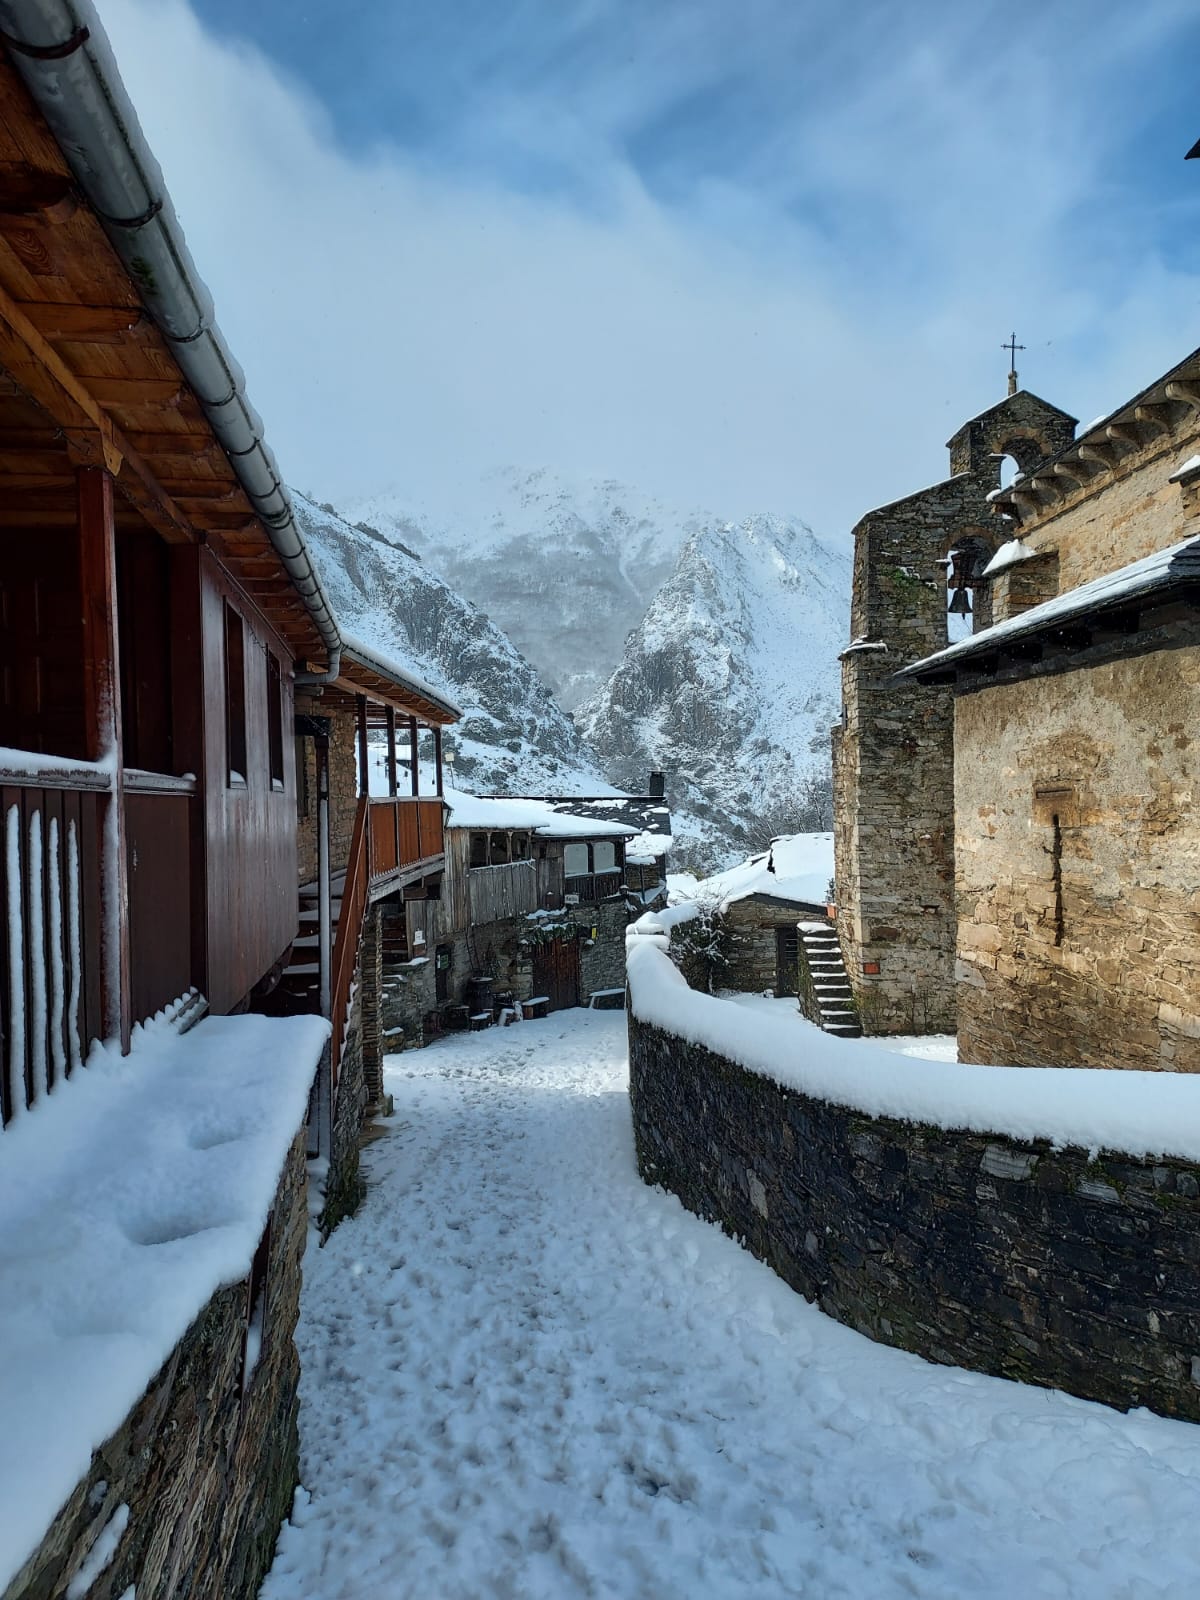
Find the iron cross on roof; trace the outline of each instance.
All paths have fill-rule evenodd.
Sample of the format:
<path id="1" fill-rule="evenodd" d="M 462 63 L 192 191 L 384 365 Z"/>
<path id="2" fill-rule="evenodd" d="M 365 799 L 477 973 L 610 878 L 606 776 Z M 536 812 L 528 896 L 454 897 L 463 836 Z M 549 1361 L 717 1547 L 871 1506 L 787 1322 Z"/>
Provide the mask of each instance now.
<path id="1" fill-rule="evenodd" d="M 1002 347 L 1010 352 L 1010 373 L 1015 375 L 1015 353 L 1017 349 L 1024 350 L 1026 347 L 1022 344 L 1017 343 L 1015 336 L 1015 331 L 1010 336 L 1010 340 L 1003 343 Z"/>

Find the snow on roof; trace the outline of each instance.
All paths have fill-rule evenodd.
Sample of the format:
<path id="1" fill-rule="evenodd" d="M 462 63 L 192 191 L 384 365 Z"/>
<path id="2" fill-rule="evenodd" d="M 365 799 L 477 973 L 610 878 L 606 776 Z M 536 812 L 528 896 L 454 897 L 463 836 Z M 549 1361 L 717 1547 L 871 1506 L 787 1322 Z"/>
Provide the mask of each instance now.
<path id="1" fill-rule="evenodd" d="M 1040 553 L 1016 537 L 1000 546 L 983 570 L 983 577 L 993 576 L 1019 563 L 1037 556 Z"/>
<path id="2" fill-rule="evenodd" d="M 753 895 L 765 895 L 801 904 L 822 906 L 826 903 L 828 886 L 834 871 L 833 835 L 829 833 L 807 833 L 782 837 L 774 841 L 768 851 L 756 855 L 736 866 L 701 881 L 691 893 L 696 900 L 713 902 L 722 908 Z"/>
<path id="3" fill-rule="evenodd" d="M 428 699 L 456 717 L 462 717 L 462 710 L 449 697 L 444 687 L 436 686 L 419 676 L 407 662 L 403 662 L 396 656 L 362 640 L 341 628 L 344 645 L 347 653 Z"/>
<path id="4" fill-rule="evenodd" d="M 913 677 L 989 651 L 1006 640 L 1029 635 L 1178 584 L 1200 581 L 1200 538 L 1187 539 L 1066 592 L 1053 599 L 981 631 L 899 671 L 895 677 Z"/>
<path id="5" fill-rule="evenodd" d="M 542 837 L 565 838 L 589 838 L 598 837 L 633 838 L 639 831 L 630 824 L 581 816 L 559 809 L 559 802 L 542 799 L 478 796 L 447 789 L 445 797 L 451 812 L 448 822 L 449 827 L 482 830 L 528 830 Z"/>
<path id="6" fill-rule="evenodd" d="M 129 1057 L 98 1045 L 84 1068 L 0 1134 L 0 1542 L 0 1592 L 5 1589 L 88 1468 L 93 1452 L 115 1431 L 216 1289 L 245 1277 L 262 1233 L 289 1146 L 304 1120 L 310 1085 L 329 1026 L 319 1018 L 211 1017 L 181 1038 L 164 1019 L 137 1030 Z"/>
<path id="7" fill-rule="evenodd" d="M 627 971 L 633 1015 L 725 1057 L 790 1089 L 865 1113 L 943 1128 L 1121 1152 L 1138 1157 L 1160 1155 L 1200 1162 L 1200 1075 L 1136 1070 L 1100 1072 L 1090 1068 L 977 1066 L 899 1056 L 872 1041 L 834 1038 L 790 1015 L 786 1020 L 760 1015 L 748 1029 L 744 1010 L 736 1004 L 692 990 L 661 947 L 661 938 L 627 940 Z"/>

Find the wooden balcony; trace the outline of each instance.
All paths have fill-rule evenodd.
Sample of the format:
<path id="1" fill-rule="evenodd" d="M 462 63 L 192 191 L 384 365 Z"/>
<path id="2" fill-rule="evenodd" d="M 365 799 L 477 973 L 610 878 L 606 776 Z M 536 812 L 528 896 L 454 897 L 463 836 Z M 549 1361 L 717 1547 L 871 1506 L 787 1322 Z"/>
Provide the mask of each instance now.
<path id="1" fill-rule="evenodd" d="M 439 797 L 395 797 L 373 798 L 369 801 L 368 876 L 372 891 L 376 893 L 389 881 L 407 873 L 411 869 L 437 860 L 444 855 L 444 801 Z"/>

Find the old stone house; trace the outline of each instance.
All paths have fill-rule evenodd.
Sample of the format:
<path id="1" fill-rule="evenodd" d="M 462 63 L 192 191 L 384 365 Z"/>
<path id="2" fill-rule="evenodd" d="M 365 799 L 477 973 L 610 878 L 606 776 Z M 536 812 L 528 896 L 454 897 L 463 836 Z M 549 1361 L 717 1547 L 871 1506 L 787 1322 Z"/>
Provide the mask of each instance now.
<path id="1" fill-rule="evenodd" d="M 842 718 L 833 732 L 837 929 L 859 1013 L 869 1033 L 953 1032 L 955 1024 L 954 700 L 948 688 L 931 691 L 895 674 L 947 644 L 947 584 L 980 629 L 991 620 L 992 592 L 981 576 L 1006 535 L 992 508 L 1005 456 L 1028 474 L 1068 445 L 1074 435 L 1074 418 L 1014 384 L 1008 398 L 965 423 L 949 441 L 950 477 L 866 514 L 856 526 L 849 647 L 842 653 Z"/>
<path id="2" fill-rule="evenodd" d="M 623 1004 L 625 928 L 645 907 L 665 904 L 670 818 L 657 774 L 646 796 L 499 798 L 452 793 L 446 829 L 445 871 L 435 896 L 411 897 L 385 911 L 383 934 L 383 1019 L 386 1049 L 418 1046 L 447 1027 L 481 1026 L 517 1012 L 527 1017 L 570 1006 Z"/>
<path id="3" fill-rule="evenodd" d="M 293 1339 L 308 1218 L 305 1150 L 352 1169 L 362 1095 L 348 1089 L 372 1013 L 363 971 L 373 897 L 437 878 L 443 802 L 436 795 L 370 803 L 344 793 L 346 728 L 418 717 L 436 731 L 457 713 L 424 685 L 341 635 L 287 496 L 91 4 L 73 0 L 74 30 L 48 0 L 8 5 L 0 68 L 0 616 L 0 903 L 0 1504 L 0 1597 L 139 1596 L 139 1600 L 248 1600 L 256 1593 L 297 1480 L 297 1355 Z M 290 1016 L 264 1015 L 310 963 L 318 978 Z M 326 904 L 301 926 L 300 885 L 327 876 Z M 325 782 L 322 742 L 340 751 Z"/>
<path id="4" fill-rule="evenodd" d="M 956 1008 L 961 1058 L 980 1062 L 1200 1070 L 1200 831 L 1195 740 L 1200 692 L 1200 356 L 1197 351 L 1078 436 L 1067 439 L 992 499 L 999 549 L 979 578 L 988 591 L 991 625 L 906 667 L 896 688 L 907 704 L 924 692 L 937 704 L 952 696 L 957 934 Z"/>

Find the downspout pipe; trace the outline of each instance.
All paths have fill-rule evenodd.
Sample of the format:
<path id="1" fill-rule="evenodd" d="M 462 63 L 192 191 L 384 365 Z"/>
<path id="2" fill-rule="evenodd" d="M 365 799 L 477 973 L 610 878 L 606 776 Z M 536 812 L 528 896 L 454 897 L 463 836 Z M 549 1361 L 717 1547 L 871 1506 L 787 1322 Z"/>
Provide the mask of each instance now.
<path id="1" fill-rule="evenodd" d="M 0 37 L 52 131 L 78 183 L 135 284 L 148 313 L 162 332 L 315 626 L 329 657 L 326 671 L 305 681 L 330 681 L 337 675 L 342 641 L 335 618 L 296 525 L 292 506 L 259 417 L 246 396 L 244 375 L 217 326 L 211 297 L 195 268 L 158 164 L 147 144 L 96 11 L 90 0 L 0 0 Z"/>

